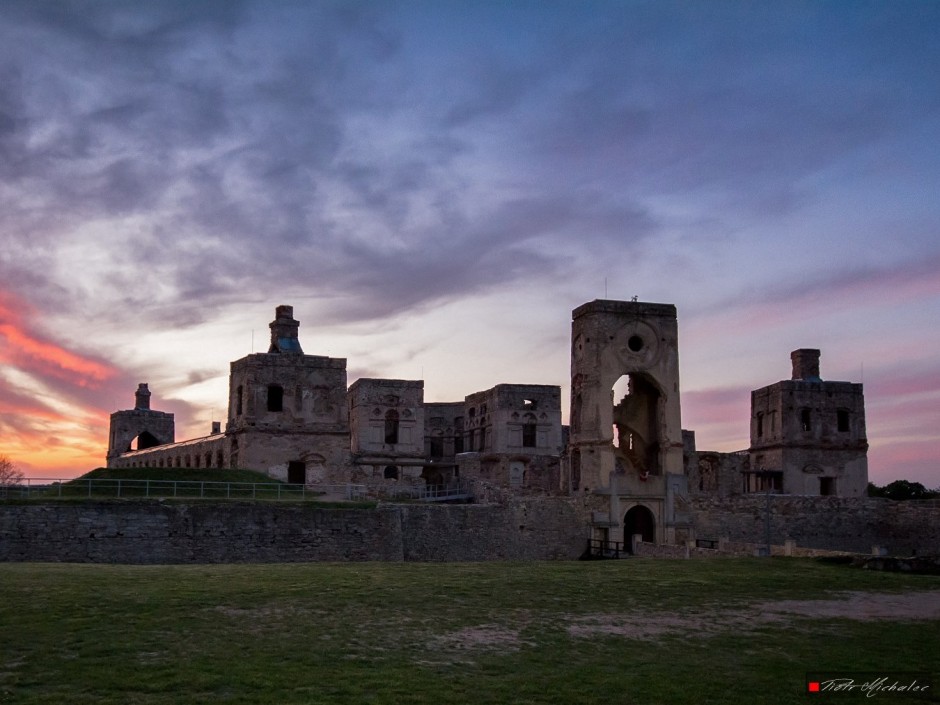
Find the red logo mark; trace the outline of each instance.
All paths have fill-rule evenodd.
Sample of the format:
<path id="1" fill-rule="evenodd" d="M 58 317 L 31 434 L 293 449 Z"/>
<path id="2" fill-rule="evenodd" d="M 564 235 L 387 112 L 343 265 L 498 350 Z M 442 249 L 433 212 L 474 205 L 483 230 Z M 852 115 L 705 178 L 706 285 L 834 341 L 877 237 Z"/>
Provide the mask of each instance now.
<path id="1" fill-rule="evenodd" d="M 811 692 L 820 692 L 820 683 L 818 682 L 809 682 L 808 685 L 808 691 Z"/>

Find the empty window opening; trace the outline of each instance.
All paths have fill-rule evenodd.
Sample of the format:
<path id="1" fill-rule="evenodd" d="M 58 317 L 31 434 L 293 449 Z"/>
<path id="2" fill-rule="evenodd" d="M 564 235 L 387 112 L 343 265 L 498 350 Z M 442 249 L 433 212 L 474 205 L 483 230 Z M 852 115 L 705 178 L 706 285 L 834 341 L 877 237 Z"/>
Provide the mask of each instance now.
<path id="1" fill-rule="evenodd" d="M 838 432 L 845 433 L 850 431 L 850 419 L 848 410 L 840 409 L 837 412 L 837 426 Z"/>
<path id="2" fill-rule="evenodd" d="M 201 456 L 197 453 L 194 457 L 194 467 L 196 468 L 200 468 Z"/>
<path id="3" fill-rule="evenodd" d="M 820 496 L 831 496 L 835 495 L 835 478 L 831 477 L 820 477 Z"/>
<path id="4" fill-rule="evenodd" d="M 535 448 L 537 445 L 537 426 L 535 418 L 531 414 L 526 415 L 522 429 L 522 446 L 528 448 Z"/>
<path id="5" fill-rule="evenodd" d="M 758 413 L 756 419 L 756 434 L 758 438 L 763 437 L 764 427 L 764 413 Z"/>
<path id="6" fill-rule="evenodd" d="M 212 452 L 210 451 L 205 454 L 205 467 L 209 469 L 212 465 Z"/>
<path id="7" fill-rule="evenodd" d="M 632 335 L 628 340 L 627 344 L 629 349 L 633 352 L 640 352 L 644 346 L 644 342 L 642 338 L 638 335 Z"/>
<path id="8" fill-rule="evenodd" d="M 216 466 L 220 468 L 224 467 L 224 455 L 222 450 L 218 450 L 216 457 Z"/>
<path id="9" fill-rule="evenodd" d="M 236 416 L 242 415 L 243 411 L 243 387 L 238 385 L 236 392 Z"/>
<path id="10" fill-rule="evenodd" d="M 300 461 L 289 461 L 288 465 L 287 480 L 289 484 L 304 484 L 306 481 L 306 466 L 304 462 Z"/>
<path id="11" fill-rule="evenodd" d="M 384 442 L 389 445 L 393 445 L 399 443 L 399 415 L 397 411 L 393 410 L 389 410 L 385 416 Z"/>
<path id="12" fill-rule="evenodd" d="M 281 412 L 283 409 L 283 388 L 279 385 L 269 385 L 267 392 L 267 410 L 271 412 Z"/>
<path id="13" fill-rule="evenodd" d="M 398 479 L 398 470 L 397 466 L 391 465 L 385 467 L 383 475 L 385 479 Z"/>
<path id="14" fill-rule="evenodd" d="M 808 408 L 804 408 L 800 410 L 800 427 L 802 431 L 806 432 L 810 431 L 812 427 L 811 410 Z"/>
<path id="15" fill-rule="evenodd" d="M 486 427 L 480 429 L 479 438 L 479 444 L 478 449 L 480 452 L 484 451 L 486 442 Z"/>
<path id="16" fill-rule="evenodd" d="M 432 436 L 430 440 L 430 457 L 435 459 L 444 457 L 444 447 L 443 438 L 439 436 Z"/>

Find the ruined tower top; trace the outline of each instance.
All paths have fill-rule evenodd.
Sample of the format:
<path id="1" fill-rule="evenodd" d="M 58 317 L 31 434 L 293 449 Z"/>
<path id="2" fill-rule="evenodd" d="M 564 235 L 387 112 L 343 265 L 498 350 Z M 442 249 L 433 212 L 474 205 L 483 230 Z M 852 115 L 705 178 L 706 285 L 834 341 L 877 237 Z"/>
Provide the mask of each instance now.
<path id="1" fill-rule="evenodd" d="M 303 353 L 298 337 L 299 322 L 293 318 L 293 307 L 288 305 L 281 305 L 276 308 L 275 320 L 270 323 L 271 341 L 268 353 Z"/>
<path id="2" fill-rule="evenodd" d="M 138 388 L 135 394 L 135 410 L 150 410 L 150 399 L 151 393 L 148 387 L 148 383 L 139 383 Z"/>
<path id="3" fill-rule="evenodd" d="M 817 382 L 821 381 L 819 363 L 820 353 L 820 349 L 799 349 L 791 352 L 792 372 L 792 380 L 816 381 Z"/>

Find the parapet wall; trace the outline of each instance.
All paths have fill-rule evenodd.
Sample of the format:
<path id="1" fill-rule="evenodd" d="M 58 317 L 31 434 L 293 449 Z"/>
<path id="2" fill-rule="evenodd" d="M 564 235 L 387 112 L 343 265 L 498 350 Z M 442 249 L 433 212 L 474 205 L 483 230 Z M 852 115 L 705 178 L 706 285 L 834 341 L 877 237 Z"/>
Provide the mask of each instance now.
<path id="1" fill-rule="evenodd" d="M 0 561 L 45 561 L 146 564 L 245 562 L 380 561 L 450 561 L 576 559 L 584 549 L 588 530 L 569 501 L 545 498 L 506 505 L 466 505 L 456 506 L 390 505 L 372 509 L 325 509 L 307 504 L 265 503 L 192 503 L 128 501 L 0 505 Z"/>
<path id="2" fill-rule="evenodd" d="M 783 545 L 788 538 L 801 547 L 853 552 L 869 554 L 874 546 L 884 547 L 890 555 L 935 555 L 940 553 L 940 503 L 929 501 L 894 501 L 885 499 L 780 495 L 770 495 L 770 524 L 771 544 Z M 734 542 L 762 543 L 765 539 L 766 495 L 748 495 L 728 498 L 695 497 L 689 500 L 688 509 L 696 538 L 727 538 Z"/>

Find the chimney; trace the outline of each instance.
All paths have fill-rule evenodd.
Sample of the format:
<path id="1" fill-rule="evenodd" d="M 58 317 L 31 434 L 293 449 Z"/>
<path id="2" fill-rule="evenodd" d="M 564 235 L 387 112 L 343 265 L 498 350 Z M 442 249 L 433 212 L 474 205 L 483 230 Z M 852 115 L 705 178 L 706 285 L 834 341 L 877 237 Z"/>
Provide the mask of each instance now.
<path id="1" fill-rule="evenodd" d="M 799 349 L 791 352 L 792 372 L 792 380 L 821 381 L 819 363 L 820 353 L 820 349 Z"/>
<path id="2" fill-rule="evenodd" d="M 148 383 L 140 383 L 135 394 L 135 410 L 150 410 L 150 399 L 151 393 L 148 387 Z"/>
<path id="3" fill-rule="evenodd" d="M 213 421 L 211 424 L 211 435 L 221 434 L 221 421 Z"/>
<path id="4" fill-rule="evenodd" d="M 303 353 L 298 336 L 299 322 L 293 318 L 293 306 L 281 305 L 276 308 L 276 316 L 274 321 L 270 323 L 271 341 L 268 353 Z"/>

